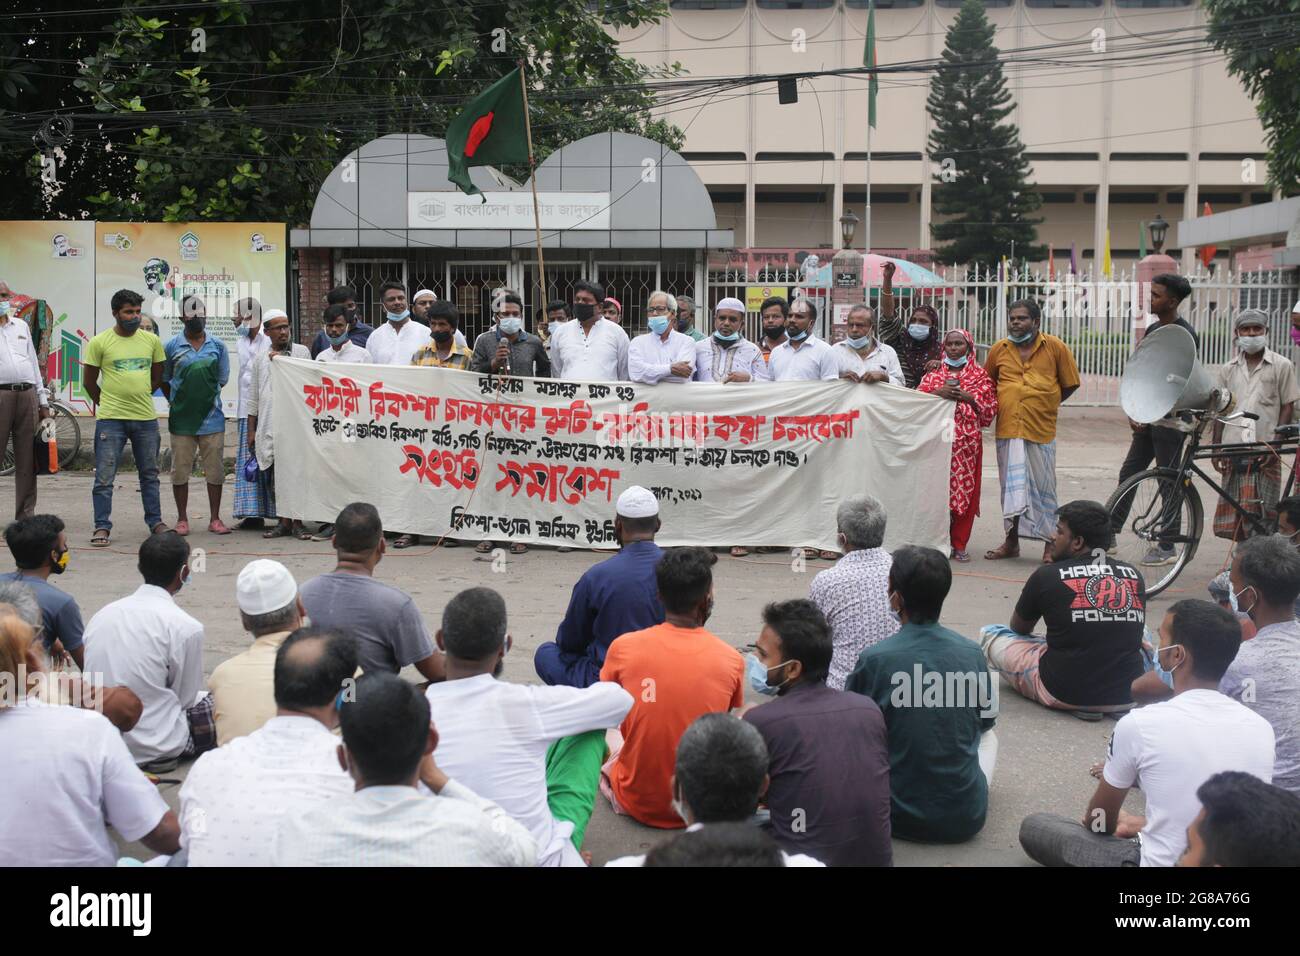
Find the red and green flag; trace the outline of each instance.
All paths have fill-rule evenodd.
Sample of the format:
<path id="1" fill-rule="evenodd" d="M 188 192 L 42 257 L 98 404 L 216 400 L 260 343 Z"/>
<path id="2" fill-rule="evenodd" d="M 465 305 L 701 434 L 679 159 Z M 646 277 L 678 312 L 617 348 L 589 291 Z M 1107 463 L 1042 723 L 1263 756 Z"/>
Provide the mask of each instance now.
<path id="1" fill-rule="evenodd" d="M 530 158 L 526 125 L 526 117 L 520 69 L 516 68 L 479 95 L 448 127 L 446 141 L 448 153 L 448 178 L 467 195 L 481 194 L 470 180 L 469 167 L 528 162 Z"/>
<path id="2" fill-rule="evenodd" d="M 877 75 L 874 70 L 878 65 L 876 50 L 876 38 L 874 12 L 874 0 L 869 3 L 869 10 L 864 51 L 864 66 L 873 70 L 869 75 L 869 126 L 874 129 L 877 124 L 877 96 L 879 85 Z"/>

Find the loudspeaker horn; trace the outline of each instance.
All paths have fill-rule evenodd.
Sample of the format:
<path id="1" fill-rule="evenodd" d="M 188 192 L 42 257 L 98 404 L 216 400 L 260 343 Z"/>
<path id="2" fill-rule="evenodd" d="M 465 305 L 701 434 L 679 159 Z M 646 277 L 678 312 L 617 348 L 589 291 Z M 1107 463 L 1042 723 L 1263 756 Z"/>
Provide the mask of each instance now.
<path id="1" fill-rule="evenodd" d="M 1199 361 L 1195 340 L 1187 330 L 1177 325 L 1169 325 L 1149 331 L 1127 362 L 1120 388 L 1120 402 L 1127 416 L 1134 421 L 1147 424 L 1160 420 L 1172 412 L 1188 409 L 1224 410 L 1231 401 L 1230 393 L 1216 387 L 1212 376 Z"/>

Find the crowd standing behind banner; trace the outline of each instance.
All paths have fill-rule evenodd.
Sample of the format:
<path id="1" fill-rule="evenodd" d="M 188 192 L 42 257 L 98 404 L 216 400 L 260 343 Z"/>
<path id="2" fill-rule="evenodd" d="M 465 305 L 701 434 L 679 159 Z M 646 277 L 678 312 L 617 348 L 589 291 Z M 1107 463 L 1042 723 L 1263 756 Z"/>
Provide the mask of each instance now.
<path id="1" fill-rule="evenodd" d="M 115 855 L 106 825 L 178 865 L 582 865 L 581 843 L 597 794 L 646 825 L 685 831 L 646 858 L 722 859 L 750 838 L 772 865 L 890 864 L 890 838 L 963 842 L 983 828 L 996 760 L 997 679 L 1033 701 L 1092 720 L 1122 715 L 1083 822 L 1035 813 L 1021 827 L 1025 852 L 1048 865 L 1300 865 L 1300 543 L 1280 535 L 1243 541 L 1232 563 L 1226 610 L 1209 601 L 1179 600 L 1151 635 L 1140 569 L 1099 558 L 1113 542 L 1112 517 L 1096 502 L 1055 502 L 1056 410 L 1080 384 L 1068 347 L 1040 331 L 1037 302 L 1011 303 L 1008 330 L 979 370 L 967 330 L 942 331 L 933 310 L 913 309 L 904 341 L 889 302 L 878 340 L 873 309 L 851 309 L 846 342 L 832 346 L 813 335 L 813 303 L 765 300 L 761 348 L 741 339 L 742 302 L 721 300 L 708 338 L 681 331 L 685 306 L 663 291 L 649 296 L 650 332 L 628 341 L 619 303 L 584 281 L 571 308 L 550 302 L 545 341 L 522 329 L 523 301 L 506 289 L 493 298 L 495 327 L 467 347 L 454 306 L 417 292 L 418 317 L 396 283 L 381 289 L 387 324 L 363 329 L 347 288 L 331 291 L 318 362 L 344 362 L 343 350 L 363 347 L 369 363 L 647 385 L 834 380 L 917 389 L 953 403 L 950 554 L 910 544 L 885 553 L 886 509 L 870 495 L 843 495 L 836 514 L 840 551 L 807 550 L 837 564 L 813 579 L 811 600 L 771 603 L 745 656 L 705 630 L 714 605 L 713 554 L 700 547 L 659 548 L 660 496 L 635 484 L 618 494 L 611 526 L 618 553 L 582 575 L 554 642 L 539 646 L 534 666 L 544 685 L 524 687 L 498 681 L 511 641 L 503 598 L 481 587 L 450 600 L 433 639 L 409 596 L 370 578 L 387 544 L 376 507 L 353 502 L 329 526 L 339 566 L 301 588 L 277 561 L 254 560 L 239 574 L 235 597 L 253 645 L 203 680 L 203 626 L 175 602 L 191 573 L 183 485 L 174 485 L 180 519 L 173 530 L 161 521 L 152 391 L 165 382 L 174 407 L 173 446 L 205 458 L 213 534 L 224 534 L 207 434 L 229 359 L 204 336 L 204 304 L 187 300 L 185 332 L 167 345 L 140 328 L 140 295 L 124 289 L 113 298 L 115 325 L 90 344 L 85 385 L 98 403 L 94 545 L 108 545 L 113 479 L 123 444 L 133 441 L 149 535 L 139 550 L 140 589 L 100 610 L 82 630 L 74 602 L 47 579 L 66 570 L 68 549 L 59 518 L 20 514 L 5 536 L 19 569 L 0 594 L 0 865 L 110 865 Z M 978 645 L 939 623 L 978 503 L 979 431 L 996 419 L 1005 540 L 989 560 L 1015 556 L 1021 536 L 1045 541 L 1044 560 L 1002 625 L 985 626 Z M 311 353 L 290 341 L 288 315 L 251 301 L 240 303 L 240 457 L 235 516 L 279 521 L 265 536 L 310 535 L 275 509 L 271 363 Z M 1263 407 L 1275 395 L 1284 422 L 1297 399 L 1293 369 L 1260 346 L 1257 315 L 1238 317 L 1242 356 L 1223 373 Z M 196 756 L 176 818 L 138 768 L 163 773 Z M 66 656 L 83 658 L 110 686 L 90 689 L 57 672 Z M 1133 785 L 1146 793 L 1145 818 L 1119 810 Z M 409 662 L 430 682 L 424 693 L 394 675 Z M 1179 277 L 1162 277 L 1174 293 L 1161 321 L 1176 317 Z M 744 686 L 775 701 L 744 710 Z M 1300 502 L 1277 502 L 1293 532 Z M 1258 629 L 1243 645 L 1241 614 Z M 759 822 L 751 838 L 728 825 Z"/>

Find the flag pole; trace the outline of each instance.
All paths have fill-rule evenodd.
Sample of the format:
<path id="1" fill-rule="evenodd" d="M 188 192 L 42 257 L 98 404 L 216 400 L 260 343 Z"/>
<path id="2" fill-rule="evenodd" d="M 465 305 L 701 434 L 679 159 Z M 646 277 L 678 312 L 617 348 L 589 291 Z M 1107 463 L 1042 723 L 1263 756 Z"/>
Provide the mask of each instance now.
<path id="1" fill-rule="evenodd" d="M 531 190 L 533 200 L 537 256 L 538 260 L 536 289 L 537 295 L 535 309 L 541 309 L 544 318 L 546 303 L 546 286 L 544 256 L 540 225 L 540 210 L 536 184 L 536 168 L 531 129 L 531 123 L 529 111 L 525 59 L 521 57 L 518 61 L 520 73 L 529 161 Z M 540 328 L 534 331 L 540 335 Z"/>

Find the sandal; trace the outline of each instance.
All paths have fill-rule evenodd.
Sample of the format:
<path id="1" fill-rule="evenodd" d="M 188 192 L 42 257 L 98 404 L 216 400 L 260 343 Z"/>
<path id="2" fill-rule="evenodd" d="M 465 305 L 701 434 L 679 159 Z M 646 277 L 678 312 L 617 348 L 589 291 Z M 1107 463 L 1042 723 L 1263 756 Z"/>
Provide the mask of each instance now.
<path id="1" fill-rule="evenodd" d="M 985 560 L 994 561 L 1020 557 L 1019 547 L 1013 550 L 1009 550 L 1005 542 L 997 548 L 987 551 L 984 556 Z"/>
<path id="2" fill-rule="evenodd" d="M 969 553 L 964 550 L 959 550 L 953 549 L 950 554 L 950 559 L 960 563 L 968 563 L 971 559 Z"/>
<path id="3" fill-rule="evenodd" d="M 402 534 L 392 542 L 395 549 L 406 549 L 416 545 L 417 541 L 416 536 L 408 534 Z"/>
<path id="4" fill-rule="evenodd" d="M 748 556 L 752 553 L 749 548 L 742 546 L 733 546 L 730 550 L 730 556 L 737 558 Z"/>
<path id="5" fill-rule="evenodd" d="M 485 540 L 480 542 L 475 546 L 475 551 L 480 554 L 490 554 L 493 549 L 493 541 Z"/>
<path id="6" fill-rule="evenodd" d="M 824 550 L 819 553 L 820 558 L 829 561 L 837 561 L 841 556 L 838 552 L 832 551 Z"/>
<path id="7" fill-rule="evenodd" d="M 167 526 L 165 522 L 160 522 L 151 528 L 151 534 L 161 534 L 173 530 L 173 529 Z"/>
<path id="8" fill-rule="evenodd" d="M 265 539 L 273 539 L 291 536 L 293 533 L 291 527 L 277 524 L 274 528 L 263 533 L 262 537 Z"/>
<path id="9" fill-rule="evenodd" d="M 232 530 L 222 522 L 218 517 L 210 521 L 208 528 L 209 533 L 217 535 L 224 535 L 231 534 Z"/>
<path id="10" fill-rule="evenodd" d="M 521 542 L 515 542 L 510 545 L 510 554 L 519 555 L 526 553 L 528 549 L 527 545 Z"/>
<path id="11" fill-rule="evenodd" d="M 456 548 L 460 547 L 460 540 L 449 538 L 444 538 L 442 544 L 443 548 Z"/>
<path id="12" fill-rule="evenodd" d="M 190 532 L 189 524 L 187 520 L 183 520 L 177 522 L 173 529 L 178 535 L 184 536 L 188 536 Z"/>
<path id="13" fill-rule="evenodd" d="M 291 532 L 297 540 L 311 542 L 313 537 L 311 532 L 300 526 L 299 528 Z"/>
<path id="14" fill-rule="evenodd" d="M 819 550 L 815 548 L 809 548 L 807 547 L 802 549 L 803 553 L 803 557 L 807 560 L 811 560 L 816 559 L 819 555 Z"/>
<path id="15" fill-rule="evenodd" d="M 94 532 L 90 541 L 91 546 L 99 548 L 107 547 L 111 543 L 110 532 L 106 529 L 96 529 Z"/>

